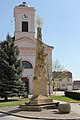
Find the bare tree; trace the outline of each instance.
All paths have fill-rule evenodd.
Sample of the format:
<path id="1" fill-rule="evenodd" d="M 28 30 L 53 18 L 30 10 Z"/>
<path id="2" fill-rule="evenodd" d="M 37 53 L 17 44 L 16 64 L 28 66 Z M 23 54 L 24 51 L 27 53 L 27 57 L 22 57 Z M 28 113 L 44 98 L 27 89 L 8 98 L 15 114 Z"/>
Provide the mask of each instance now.
<path id="1" fill-rule="evenodd" d="M 54 80 L 55 78 L 60 77 L 58 78 L 63 78 L 65 73 L 66 73 L 67 69 L 66 71 L 63 66 L 62 66 L 58 60 L 56 60 L 53 65 L 53 71 L 52 69 L 53 75 L 52 76 L 53 86 L 53 90 L 55 86 L 57 86 Z"/>
<path id="2" fill-rule="evenodd" d="M 63 76 L 64 72 L 66 72 L 66 71 L 63 66 L 62 66 L 58 60 L 56 60 L 56 61 L 52 63 L 52 65 L 50 65 L 51 63 L 50 64 L 49 60 L 47 60 L 47 76 L 49 89 L 49 95 L 51 95 L 50 90 L 51 85 L 52 85 L 54 89 L 55 82 L 54 84 L 54 78 L 58 77 L 57 76 L 61 75 L 62 78 L 62 74 Z M 53 75 L 54 71 L 56 74 Z"/>
<path id="3" fill-rule="evenodd" d="M 53 67 L 52 71 L 56 71 L 57 72 L 65 70 L 64 69 L 64 68 L 60 63 L 57 58 L 56 60 L 53 64 L 53 65 L 52 69 Z"/>
<path id="4" fill-rule="evenodd" d="M 47 66 L 46 71 L 47 69 L 47 77 L 49 89 L 49 95 L 51 95 L 50 89 L 51 91 L 51 87 L 52 83 L 51 85 L 52 79 L 52 63 L 51 65 L 49 60 L 47 60 L 46 68 Z"/>

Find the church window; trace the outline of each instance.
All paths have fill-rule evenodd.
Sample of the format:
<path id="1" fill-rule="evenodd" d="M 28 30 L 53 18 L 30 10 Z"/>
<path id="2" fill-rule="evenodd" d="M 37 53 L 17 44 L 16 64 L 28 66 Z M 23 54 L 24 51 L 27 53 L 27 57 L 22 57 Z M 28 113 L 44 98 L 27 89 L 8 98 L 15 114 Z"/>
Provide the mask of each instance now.
<path id="1" fill-rule="evenodd" d="M 30 62 L 26 61 L 22 61 L 22 64 L 24 68 L 29 68 L 27 69 L 33 68 L 32 64 Z"/>
<path id="2" fill-rule="evenodd" d="M 28 21 L 24 22 L 26 21 L 22 21 L 22 32 L 28 32 Z"/>

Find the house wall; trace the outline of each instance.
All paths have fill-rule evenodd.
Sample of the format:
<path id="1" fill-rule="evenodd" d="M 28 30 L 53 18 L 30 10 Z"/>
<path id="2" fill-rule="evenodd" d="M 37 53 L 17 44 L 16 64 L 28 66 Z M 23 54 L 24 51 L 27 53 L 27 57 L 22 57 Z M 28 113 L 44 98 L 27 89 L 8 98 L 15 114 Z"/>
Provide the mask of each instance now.
<path id="1" fill-rule="evenodd" d="M 54 89 L 63 90 L 69 90 L 69 91 L 73 89 L 73 87 L 72 76 L 70 79 L 68 75 L 67 74 L 66 78 L 64 74 L 62 78 L 60 78 L 62 77 L 58 78 L 58 74 L 54 79 L 54 84 L 55 82 L 54 87 Z"/>
<path id="2" fill-rule="evenodd" d="M 73 89 L 76 90 L 80 90 L 80 80 L 77 80 L 73 81 Z"/>

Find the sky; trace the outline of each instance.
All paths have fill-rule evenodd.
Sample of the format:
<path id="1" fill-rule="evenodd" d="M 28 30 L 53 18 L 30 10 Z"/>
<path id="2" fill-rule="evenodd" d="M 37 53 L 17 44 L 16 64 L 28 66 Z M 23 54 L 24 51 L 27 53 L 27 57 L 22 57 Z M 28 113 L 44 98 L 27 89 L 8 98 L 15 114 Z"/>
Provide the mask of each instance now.
<path id="1" fill-rule="evenodd" d="M 43 20 L 42 34 L 43 42 L 44 42 L 49 45 L 54 46 L 54 48 L 52 54 L 53 61 L 56 61 L 57 58 L 58 60 L 62 66 L 69 71 L 72 72 L 73 78 L 73 80 L 80 80 L 80 0 L 22 0 L 2 0 L 0 6 L 0 39 L 1 41 L 6 39 L 6 35 L 9 33 L 12 36 L 14 36 L 15 25 L 14 22 L 14 7 L 19 5 L 23 2 L 25 2 L 29 5 L 36 8 L 36 16 L 41 16 L 41 17 Z"/>

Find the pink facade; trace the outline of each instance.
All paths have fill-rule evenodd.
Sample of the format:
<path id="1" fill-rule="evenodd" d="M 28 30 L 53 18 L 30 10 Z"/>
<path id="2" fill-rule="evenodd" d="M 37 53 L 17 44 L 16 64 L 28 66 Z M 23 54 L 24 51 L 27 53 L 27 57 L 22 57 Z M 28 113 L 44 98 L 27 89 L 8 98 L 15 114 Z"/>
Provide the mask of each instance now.
<path id="1" fill-rule="evenodd" d="M 18 45 L 19 51 L 20 52 L 19 56 L 22 60 L 23 64 L 27 67 L 24 67 L 23 75 L 22 76 L 22 80 L 24 80 L 28 85 L 29 94 L 32 94 L 33 92 L 33 82 L 32 82 L 34 74 L 35 63 L 36 51 L 36 45 L 35 30 L 35 24 L 34 26 L 35 20 L 35 13 L 36 9 L 35 11 L 34 7 L 27 6 L 27 5 L 23 3 L 23 4 L 20 5 L 15 7 L 14 10 L 15 26 L 15 44 Z M 49 59 L 50 67 L 51 69 L 52 61 L 52 51 L 53 47 L 49 46 L 45 44 L 44 43 L 45 51 L 48 55 L 46 59 L 46 60 Z"/>

